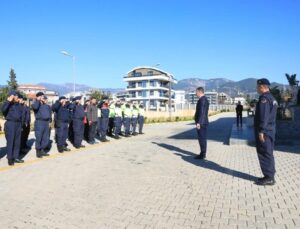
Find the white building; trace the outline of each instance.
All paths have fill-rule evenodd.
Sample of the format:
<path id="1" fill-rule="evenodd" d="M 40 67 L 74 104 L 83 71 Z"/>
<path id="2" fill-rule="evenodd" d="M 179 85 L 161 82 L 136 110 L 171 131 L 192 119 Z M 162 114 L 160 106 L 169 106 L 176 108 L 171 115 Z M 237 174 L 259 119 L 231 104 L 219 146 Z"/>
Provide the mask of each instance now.
<path id="1" fill-rule="evenodd" d="M 234 104 L 237 104 L 240 100 L 241 104 L 241 105 L 245 105 L 246 103 L 246 99 L 243 97 L 235 97 L 234 100 Z"/>
<path id="2" fill-rule="evenodd" d="M 174 105 L 174 90 L 172 90 L 172 84 L 176 84 L 177 82 L 171 74 L 164 71 L 160 69 L 152 67 L 143 66 L 141 67 L 137 67 L 128 72 L 126 76 L 124 77 L 124 81 L 128 83 L 126 90 L 129 95 L 129 100 L 132 101 L 143 102 L 147 109 L 160 110 L 160 108 L 164 108 L 168 107 L 170 92 L 171 94 L 171 101 Z"/>
<path id="3" fill-rule="evenodd" d="M 185 91 L 183 90 L 176 90 L 174 91 L 175 95 L 174 93 L 175 96 L 174 98 L 175 100 L 175 104 L 185 104 L 186 102 L 185 95 Z"/>
<path id="4" fill-rule="evenodd" d="M 218 93 L 213 91 L 212 92 L 208 91 L 206 91 L 205 93 L 205 97 L 206 96 L 208 100 L 211 105 L 215 105 L 218 104 Z M 188 102 L 192 104 L 196 104 L 197 103 L 199 98 L 196 96 L 196 92 L 190 92 L 188 95 Z"/>
<path id="5" fill-rule="evenodd" d="M 30 101 L 34 100 L 36 97 L 36 93 L 41 92 L 43 92 L 47 97 L 50 104 L 54 103 L 58 98 L 58 93 L 54 91 L 50 91 L 45 88 L 44 86 L 31 84 L 20 84 L 18 87 L 18 89 L 19 91 L 24 93 Z"/>

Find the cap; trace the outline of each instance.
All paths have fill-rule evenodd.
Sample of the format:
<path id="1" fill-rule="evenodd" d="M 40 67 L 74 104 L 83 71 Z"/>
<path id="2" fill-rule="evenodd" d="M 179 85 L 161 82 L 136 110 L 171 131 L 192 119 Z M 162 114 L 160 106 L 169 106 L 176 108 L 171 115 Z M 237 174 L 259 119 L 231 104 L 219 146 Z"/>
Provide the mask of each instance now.
<path id="1" fill-rule="evenodd" d="M 38 92 L 37 94 L 36 92 L 36 97 L 43 96 L 45 94 L 42 92 Z"/>
<path id="2" fill-rule="evenodd" d="M 260 79 L 257 80 L 257 85 L 266 85 L 270 86 L 270 83 L 268 79 L 264 78 Z"/>
<path id="3" fill-rule="evenodd" d="M 11 90 L 8 94 L 8 96 L 12 96 L 11 95 L 17 96 L 18 95 L 17 91 L 13 90 Z"/>
<path id="4" fill-rule="evenodd" d="M 66 97 L 64 96 L 60 96 L 59 99 L 60 100 L 66 99 Z"/>

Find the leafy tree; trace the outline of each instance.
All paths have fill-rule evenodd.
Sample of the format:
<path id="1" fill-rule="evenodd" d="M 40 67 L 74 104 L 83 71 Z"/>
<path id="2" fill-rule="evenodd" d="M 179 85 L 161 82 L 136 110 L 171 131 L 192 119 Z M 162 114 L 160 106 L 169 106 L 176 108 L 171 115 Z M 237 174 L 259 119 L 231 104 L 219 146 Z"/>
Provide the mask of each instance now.
<path id="1" fill-rule="evenodd" d="M 102 98 L 106 96 L 109 97 L 110 97 L 110 93 L 108 92 L 106 93 L 100 90 L 92 90 L 88 95 L 91 97 L 97 98 L 95 99 L 98 100 L 98 101 L 102 99 Z"/>
<path id="2" fill-rule="evenodd" d="M 290 75 L 286 73 L 285 75 L 288 81 L 290 86 L 296 86 L 297 85 L 296 74 L 292 74 Z"/>
<path id="3" fill-rule="evenodd" d="M 278 103 L 279 104 L 280 104 L 282 99 L 281 94 L 281 92 L 278 88 L 278 86 L 276 86 L 270 89 L 270 91 L 271 93 L 277 101 Z"/>

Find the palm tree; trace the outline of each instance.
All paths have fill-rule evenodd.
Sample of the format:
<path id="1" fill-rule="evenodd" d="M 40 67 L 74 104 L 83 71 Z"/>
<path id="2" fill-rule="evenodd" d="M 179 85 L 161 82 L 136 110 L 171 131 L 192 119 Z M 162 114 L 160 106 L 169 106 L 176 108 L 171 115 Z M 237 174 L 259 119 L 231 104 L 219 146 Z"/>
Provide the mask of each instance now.
<path id="1" fill-rule="evenodd" d="M 290 86 L 296 86 L 297 85 L 296 74 L 292 74 L 290 75 L 286 73 L 285 75 L 288 81 Z"/>

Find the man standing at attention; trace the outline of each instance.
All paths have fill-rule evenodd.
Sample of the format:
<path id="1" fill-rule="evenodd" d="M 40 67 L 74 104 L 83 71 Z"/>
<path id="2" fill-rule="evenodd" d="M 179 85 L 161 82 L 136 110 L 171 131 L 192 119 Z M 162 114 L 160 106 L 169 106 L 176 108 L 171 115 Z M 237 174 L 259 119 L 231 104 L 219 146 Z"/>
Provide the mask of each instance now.
<path id="1" fill-rule="evenodd" d="M 257 81 L 257 91 L 260 95 L 259 100 L 256 106 L 256 110 L 254 120 L 256 146 L 256 148 L 261 169 L 264 177 L 258 179 L 255 184 L 260 185 L 275 185 L 275 178 L 274 180 L 275 173 L 275 163 L 273 153 L 275 137 L 276 118 L 278 105 L 276 101 L 270 92 L 269 87 L 270 83 L 267 79 L 263 78 Z"/>
<path id="2" fill-rule="evenodd" d="M 238 128 L 240 124 L 241 128 L 243 124 L 242 125 L 242 120 L 243 106 L 239 100 L 238 103 L 236 107 L 236 124 Z"/>
<path id="3" fill-rule="evenodd" d="M 207 99 L 204 94 L 204 90 L 203 87 L 198 87 L 196 90 L 196 94 L 199 99 L 197 103 L 196 110 L 194 118 L 195 121 L 198 138 L 199 143 L 200 147 L 200 155 L 195 156 L 195 159 L 199 159 L 202 160 L 206 158 L 207 142 L 206 134 L 207 130 L 208 122 L 208 115 L 209 103 Z"/>

